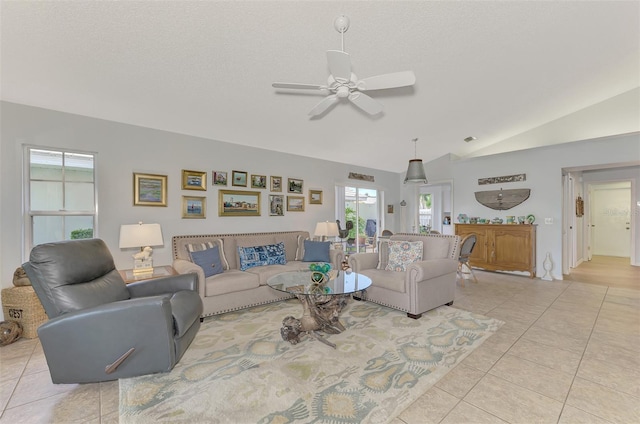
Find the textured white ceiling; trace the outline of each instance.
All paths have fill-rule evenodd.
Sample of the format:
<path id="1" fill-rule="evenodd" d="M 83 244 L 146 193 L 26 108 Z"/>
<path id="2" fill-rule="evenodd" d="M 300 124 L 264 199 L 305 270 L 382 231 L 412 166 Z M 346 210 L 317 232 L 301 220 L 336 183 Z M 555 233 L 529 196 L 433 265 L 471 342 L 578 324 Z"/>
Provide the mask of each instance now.
<path id="1" fill-rule="evenodd" d="M 547 2 L 301 1 L 197 1 L 47 2 L 1 1 L 1 95 L 3 100 L 230 142 L 400 172 L 414 154 L 411 139 L 418 137 L 418 157 L 428 161 L 448 153 L 464 156 L 640 86 L 640 1 Z M 328 75 L 325 51 L 341 47 L 340 35 L 333 27 L 333 20 L 342 13 L 351 18 L 351 27 L 345 35 L 345 50 L 352 55 L 353 71 L 360 77 L 413 69 L 418 80 L 414 87 L 373 92 L 371 96 L 384 103 L 385 113 L 371 118 L 349 103 L 339 104 L 320 119 L 309 119 L 307 112 L 322 99 L 322 94 L 281 93 L 271 87 L 272 81 L 324 84 Z M 472 144 L 462 140 L 471 134 L 479 138 Z"/>

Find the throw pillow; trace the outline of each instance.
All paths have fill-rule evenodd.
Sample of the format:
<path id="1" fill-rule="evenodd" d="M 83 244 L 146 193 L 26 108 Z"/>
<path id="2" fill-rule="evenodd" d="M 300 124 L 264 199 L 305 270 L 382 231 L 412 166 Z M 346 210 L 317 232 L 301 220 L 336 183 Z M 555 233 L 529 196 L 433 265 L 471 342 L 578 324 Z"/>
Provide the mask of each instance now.
<path id="1" fill-rule="evenodd" d="M 330 263 L 330 256 L 329 252 L 331 243 L 330 241 L 322 242 L 308 240 L 304 240 L 304 256 L 302 260 L 304 262 L 323 262 Z"/>
<path id="2" fill-rule="evenodd" d="M 193 252 L 205 250 L 213 247 L 217 245 L 219 247 L 220 257 L 221 262 L 224 270 L 228 270 L 230 268 L 224 252 L 224 244 L 222 239 L 215 239 L 215 240 L 199 243 L 195 243 L 187 244 L 186 247 L 190 256 L 192 251 Z"/>
<path id="3" fill-rule="evenodd" d="M 389 256 L 388 263 L 385 269 L 388 270 L 401 272 L 406 270 L 406 266 L 414 262 L 422 260 L 423 242 L 421 241 L 394 241 L 388 241 Z"/>
<path id="4" fill-rule="evenodd" d="M 286 258 L 286 254 L 283 241 L 281 243 L 259 246 L 245 247 L 237 247 L 240 261 L 240 270 L 243 271 L 253 267 L 279 264 L 283 265 L 287 263 Z"/>
<path id="5" fill-rule="evenodd" d="M 222 263 L 220 257 L 219 247 L 217 245 L 203 250 L 190 252 L 192 262 L 201 267 L 204 272 L 205 278 L 222 273 L 223 271 Z"/>

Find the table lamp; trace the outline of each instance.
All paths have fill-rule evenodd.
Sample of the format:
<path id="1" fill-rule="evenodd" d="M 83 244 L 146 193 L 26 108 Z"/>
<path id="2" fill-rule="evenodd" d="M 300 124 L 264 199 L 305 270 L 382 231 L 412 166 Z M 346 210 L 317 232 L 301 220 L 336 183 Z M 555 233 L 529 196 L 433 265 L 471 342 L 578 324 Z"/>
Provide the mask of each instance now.
<path id="1" fill-rule="evenodd" d="M 326 241 L 326 237 L 334 237 L 339 235 L 337 223 L 333 222 L 326 221 L 324 222 L 318 222 L 315 229 L 314 236 L 322 236 L 322 241 Z"/>
<path id="2" fill-rule="evenodd" d="M 129 224 L 121 225 L 120 231 L 119 246 L 121 249 L 139 247 L 141 251 L 133 255 L 134 260 L 133 271 L 134 275 L 139 274 L 153 273 L 152 246 L 163 246 L 163 238 L 160 224 L 144 224 L 140 222 L 137 224 Z"/>

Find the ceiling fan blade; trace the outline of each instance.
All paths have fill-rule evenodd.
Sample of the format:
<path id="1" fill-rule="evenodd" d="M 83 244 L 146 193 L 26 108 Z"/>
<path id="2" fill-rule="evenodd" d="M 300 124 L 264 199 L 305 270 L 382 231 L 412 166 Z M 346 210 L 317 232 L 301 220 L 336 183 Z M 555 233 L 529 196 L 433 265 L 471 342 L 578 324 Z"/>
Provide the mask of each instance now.
<path id="1" fill-rule="evenodd" d="M 309 84 L 293 83 L 281 83 L 277 82 L 272 84 L 272 87 L 276 88 L 291 89 L 316 89 L 318 90 L 327 89 L 327 86 Z"/>
<path id="2" fill-rule="evenodd" d="M 371 115 L 375 115 L 383 111 L 383 105 L 376 101 L 367 95 L 356 91 L 351 93 L 348 97 L 349 100 L 361 109 Z"/>
<path id="3" fill-rule="evenodd" d="M 327 50 L 327 56 L 328 64 L 331 74 L 335 80 L 341 80 L 345 82 L 350 81 L 351 77 L 351 62 L 350 55 L 344 51 L 332 50 Z"/>
<path id="4" fill-rule="evenodd" d="M 310 116 L 316 116 L 321 114 L 324 112 L 340 99 L 334 94 L 333 94 L 326 97 L 312 109 L 309 113 Z"/>
<path id="5" fill-rule="evenodd" d="M 362 91 L 393 88 L 408 86 L 415 84 L 416 79 L 413 71 L 405 71 L 401 72 L 380 75 L 362 79 L 357 82 L 357 88 Z"/>

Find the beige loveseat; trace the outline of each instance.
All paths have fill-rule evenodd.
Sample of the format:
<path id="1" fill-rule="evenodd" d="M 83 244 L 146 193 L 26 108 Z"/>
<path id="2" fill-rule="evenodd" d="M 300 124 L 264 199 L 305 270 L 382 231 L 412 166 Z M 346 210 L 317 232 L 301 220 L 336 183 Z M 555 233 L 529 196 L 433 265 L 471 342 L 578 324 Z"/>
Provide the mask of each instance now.
<path id="1" fill-rule="evenodd" d="M 420 318 L 422 313 L 445 304 L 450 305 L 454 299 L 456 284 L 456 275 L 460 245 L 460 236 L 442 235 L 396 234 L 389 238 L 389 241 L 423 241 L 422 259 L 412 263 L 406 266 L 406 271 L 400 271 L 384 270 L 389 260 L 388 245 L 386 241 L 380 242 L 379 253 L 357 253 L 349 256 L 349 263 L 353 271 L 366 275 L 372 279 L 372 284 L 363 295 L 363 299 L 406 312 L 409 317 Z"/>
<path id="2" fill-rule="evenodd" d="M 179 274 L 194 273 L 198 274 L 198 291 L 203 301 L 203 317 L 282 300 L 292 297 L 286 293 L 270 288 L 266 283 L 268 278 L 281 272 L 308 269 L 311 262 L 302 262 L 304 255 L 304 239 L 309 240 L 309 233 L 305 231 L 293 231 L 289 232 L 277 232 L 236 234 L 182 235 L 172 237 L 173 266 Z M 272 245 L 283 241 L 286 255 L 286 263 L 253 267 L 241 272 L 238 247 L 246 247 Z M 224 272 L 206 278 L 203 269 L 191 261 L 189 247 L 207 244 L 211 243 L 222 247 L 224 254 Z M 344 259 L 342 251 L 330 249 L 329 253 L 332 266 L 337 269 Z"/>

